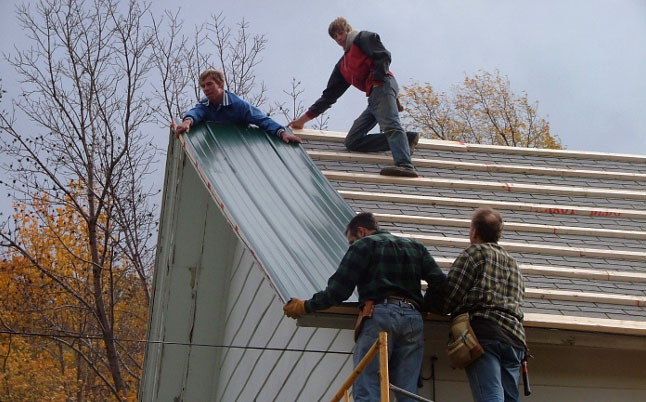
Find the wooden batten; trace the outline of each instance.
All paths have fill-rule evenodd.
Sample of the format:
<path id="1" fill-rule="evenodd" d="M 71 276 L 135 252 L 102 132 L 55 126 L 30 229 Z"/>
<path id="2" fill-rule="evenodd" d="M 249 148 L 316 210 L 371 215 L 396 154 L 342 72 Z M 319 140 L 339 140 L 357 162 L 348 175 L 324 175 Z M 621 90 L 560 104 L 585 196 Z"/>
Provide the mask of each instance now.
<path id="1" fill-rule="evenodd" d="M 567 235 L 593 236 L 632 239 L 646 239 L 646 232 L 642 231 L 636 231 L 605 229 L 582 227 L 565 226 L 532 224 L 511 222 L 505 221 L 504 226 L 506 231 L 530 232 Z M 429 225 L 459 227 L 470 228 L 470 219 L 464 219 L 433 217 L 392 214 L 375 213 L 375 215 L 380 222 L 407 223 L 425 225 Z"/>
<path id="2" fill-rule="evenodd" d="M 599 303 L 642 307 L 646 307 L 646 297 L 642 296 L 619 294 L 613 294 L 598 292 L 587 292 L 539 288 L 525 288 L 525 298 L 536 299 L 573 301 Z M 421 281 L 422 289 L 426 290 L 428 284 L 424 281 Z"/>
<path id="3" fill-rule="evenodd" d="M 545 166 L 478 163 L 418 158 L 412 157 L 413 165 L 419 168 L 421 167 L 451 169 L 503 173 L 541 175 L 553 176 L 619 180 L 646 181 L 646 174 L 630 172 L 602 171 L 575 169 L 554 168 Z M 388 155 L 369 153 L 335 152 L 327 151 L 311 150 L 307 152 L 313 160 L 347 161 L 360 163 L 391 164 L 393 159 Z"/>
<path id="4" fill-rule="evenodd" d="M 550 277 L 559 277 L 575 279 L 585 279 L 614 282 L 646 283 L 646 273 L 633 271 L 623 271 L 619 269 L 614 270 L 602 269 L 590 269 L 569 267 L 551 266 L 527 264 L 519 264 L 522 275 L 540 275 Z M 433 257 L 442 269 L 449 270 L 455 258 Z"/>
<path id="5" fill-rule="evenodd" d="M 642 321 L 617 320 L 611 319 L 595 318 L 537 313 L 525 313 L 525 317 L 523 323 L 525 327 L 549 328 L 570 330 L 598 332 L 625 335 L 646 335 L 646 322 Z"/>
<path id="6" fill-rule="evenodd" d="M 477 144 L 470 144 L 454 141 L 420 139 L 417 148 L 457 152 L 470 152 L 501 153 L 515 155 L 532 155 L 544 157 L 554 157 L 578 159 L 590 159 L 612 161 L 620 161 L 636 163 L 646 163 L 646 156 L 641 155 L 595 152 L 574 151 L 559 149 L 547 149 L 501 146 Z M 347 133 L 343 132 L 324 131 L 305 129 L 293 131 L 304 140 L 313 141 L 340 142 L 344 141 Z"/>
<path id="7" fill-rule="evenodd" d="M 322 172 L 328 180 L 347 181 L 368 183 L 391 184 L 424 187 L 436 187 L 470 189 L 492 191 L 514 192 L 534 194 L 546 194 L 609 198 L 631 199 L 646 200 L 646 192 L 642 191 L 604 189 L 600 188 L 591 188 L 568 186 L 538 185 L 522 183 L 477 181 L 473 180 L 458 180 L 420 177 L 414 178 L 386 176 L 375 174 L 352 173 L 326 170 Z"/>
<path id="8" fill-rule="evenodd" d="M 612 294 L 597 292 L 590 292 L 570 291 L 551 289 L 539 288 L 525 288 L 525 297 L 530 298 L 552 300 L 577 301 L 586 302 L 601 303 L 619 305 L 625 305 L 641 307 L 646 306 L 646 297 L 642 296 L 616 294 Z"/>
<path id="9" fill-rule="evenodd" d="M 576 247 L 570 247 L 551 244 L 533 244 L 527 243 L 505 242 L 501 241 L 500 243 L 506 250 L 514 252 L 521 252 L 565 256 L 569 256 L 616 259 L 621 260 L 625 260 L 646 261 L 646 252 L 641 252 L 622 250 L 599 249 Z M 469 247 L 469 239 L 448 237 L 442 236 L 424 235 L 401 233 L 392 233 L 398 236 L 412 238 L 426 245 L 449 246 L 464 248 Z"/>
<path id="10" fill-rule="evenodd" d="M 559 215 L 576 215 L 600 217 L 623 218 L 646 220 L 646 210 L 636 210 L 578 206 L 500 201 L 430 196 L 382 192 L 380 193 L 361 191 L 340 190 L 338 194 L 347 199 L 366 200 L 380 202 L 406 203 L 410 204 L 455 206 L 471 208 L 483 207 L 487 206 L 501 210 L 506 210 L 521 211 L 552 214 Z"/>

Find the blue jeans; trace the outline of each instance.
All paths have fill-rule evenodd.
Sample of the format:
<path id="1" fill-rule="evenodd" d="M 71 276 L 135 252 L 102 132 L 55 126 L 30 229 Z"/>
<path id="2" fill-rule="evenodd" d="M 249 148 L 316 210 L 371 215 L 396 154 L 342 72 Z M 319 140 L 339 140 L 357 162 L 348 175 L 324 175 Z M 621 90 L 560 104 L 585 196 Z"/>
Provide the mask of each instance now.
<path id="1" fill-rule="evenodd" d="M 417 393 L 417 388 L 424 351 L 423 322 L 421 315 L 417 310 L 405 304 L 375 304 L 373 317 L 365 320 L 356 344 L 354 354 L 354 366 L 358 364 L 378 338 L 379 332 L 386 331 L 388 335 L 388 354 L 389 378 L 391 383 L 410 392 Z M 379 356 L 378 353 L 355 382 L 353 388 L 353 395 L 355 402 L 372 402 L 380 400 L 379 371 Z M 411 399 L 398 395 L 398 402 L 411 401 Z"/>
<path id="2" fill-rule="evenodd" d="M 382 86 L 373 87 L 368 99 L 368 106 L 354 122 L 345 140 L 345 146 L 349 151 L 368 152 L 374 152 L 391 150 L 395 165 L 413 167 L 410 154 L 408 137 L 400 123 L 396 100 L 399 89 L 397 82 L 394 77 L 389 75 Z M 380 133 L 367 134 L 378 123 L 380 127 Z"/>
<path id="3" fill-rule="evenodd" d="M 500 402 L 519 401 L 519 379 L 524 350 L 516 348 L 508 344 L 494 340 L 482 339 L 480 341 L 485 353 L 470 365 L 466 369 L 474 401 L 478 402 L 493 401 Z"/>

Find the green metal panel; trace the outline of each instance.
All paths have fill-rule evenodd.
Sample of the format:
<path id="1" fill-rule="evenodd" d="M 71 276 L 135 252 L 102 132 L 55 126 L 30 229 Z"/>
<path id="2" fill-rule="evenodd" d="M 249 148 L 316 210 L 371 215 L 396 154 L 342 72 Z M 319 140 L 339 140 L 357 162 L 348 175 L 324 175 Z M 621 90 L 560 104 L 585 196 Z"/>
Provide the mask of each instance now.
<path id="1" fill-rule="evenodd" d="M 257 128 L 208 123 L 196 126 L 185 137 L 185 149 L 217 203 L 240 238 L 246 243 L 284 302 L 291 297 L 307 298 L 325 287 L 328 278 L 336 269 L 348 246 L 344 233 L 346 224 L 356 214 L 321 173 L 299 144 L 287 144 Z M 355 295 L 348 301 L 356 301 Z"/>

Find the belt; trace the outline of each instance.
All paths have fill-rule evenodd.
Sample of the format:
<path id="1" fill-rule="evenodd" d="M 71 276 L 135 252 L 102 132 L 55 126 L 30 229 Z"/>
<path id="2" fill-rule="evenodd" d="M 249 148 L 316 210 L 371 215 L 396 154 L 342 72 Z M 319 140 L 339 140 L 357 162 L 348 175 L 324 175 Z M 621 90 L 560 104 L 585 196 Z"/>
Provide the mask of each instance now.
<path id="1" fill-rule="evenodd" d="M 390 296 L 375 302 L 381 304 L 396 304 L 402 306 L 402 305 L 414 308 L 415 310 L 420 311 L 419 304 L 416 302 L 410 299 L 398 296 Z"/>

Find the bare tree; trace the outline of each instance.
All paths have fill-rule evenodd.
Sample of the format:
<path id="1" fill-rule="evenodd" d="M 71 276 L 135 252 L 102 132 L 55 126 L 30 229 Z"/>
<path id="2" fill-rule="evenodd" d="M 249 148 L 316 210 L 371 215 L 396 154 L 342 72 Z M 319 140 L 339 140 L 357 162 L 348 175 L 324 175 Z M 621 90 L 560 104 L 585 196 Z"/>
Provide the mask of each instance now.
<path id="1" fill-rule="evenodd" d="M 265 50 L 267 41 L 264 34 L 251 34 L 249 22 L 243 20 L 236 24 L 235 29 L 228 25 L 222 13 L 211 15 L 210 19 L 204 23 L 195 25 L 190 35 L 186 34 L 184 23 L 177 12 L 166 12 L 163 18 L 153 19 L 154 35 L 153 39 L 155 68 L 159 73 L 164 84 L 156 92 L 165 105 L 165 110 L 159 110 L 159 120 L 162 124 L 167 122 L 169 118 L 175 119 L 180 117 L 202 96 L 198 81 L 200 73 L 208 68 L 217 68 L 224 72 L 227 88 L 257 107 L 267 104 L 267 89 L 264 82 L 258 80 L 256 73 L 261 60 L 261 53 Z"/>
<path id="2" fill-rule="evenodd" d="M 282 92 L 289 97 L 289 105 L 285 102 L 274 101 L 274 109 L 278 110 L 288 122 L 296 119 L 306 110 L 300 98 L 304 91 L 301 87 L 301 82 L 296 80 L 296 78 L 292 77 L 291 86 L 290 90 L 283 90 Z"/>
<path id="3" fill-rule="evenodd" d="M 156 117 L 160 122 L 167 123 L 175 116 L 180 116 L 184 111 L 185 107 L 197 98 L 199 94 L 192 98 L 187 97 L 186 93 L 195 79 L 189 75 L 189 64 L 194 58 L 193 54 L 194 50 L 188 38 L 182 34 L 183 22 L 178 18 L 179 10 L 174 13 L 166 10 L 164 17 L 160 18 L 151 17 L 154 35 L 152 40 L 153 50 L 152 61 L 159 74 L 160 85 L 154 87 L 153 91 L 163 102 L 164 108 L 156 109 Z M 163 25 L 168 20 L 167 32 Z"/>
<path id="4" fill-rule="evenodd" d="M 203 49 L 207 43 L 207 33 L 205 24 L 194 26 L 191 37 L 184 33 L 184 23 L 179 17 L 179 10 L 172 12 L 167 10 L 161 18 L 151 17 L 154 35 L 152 39 L 153 51 L 152 62 L 159 75 L 160 85 L 154 87 L 154 91 L 164 107 L 157 110 L 156 116 L 158 121 L 163 125 L 167 124 L 169 120 L 181 117 L 190 106 L 201 99 L 202 94 L 198 82 L 199 73 L 212 66 L 211 55 Z"/>
<path id="5" fill-rule="evenodd" d="M 0 118 L 2 151 L 11 159 L 3 166 L 10 178 L 6 184 L 12 195 L 36 222 L 51 233 L 57 248 L 65 252 L 68 266 L 62 271 L 61 264 L 45 258 L 19 235 L 18 221 L 7 222 L 0 232 L 1 244 L 22 256 L 36 272 L 49 278 L 53 291 L 64 293 L 76 303 L 69 314 L 83 314 L 73 327 L 43 310 L 38 330 L 54 334 L 77 335 L 75 343 L 64 337 L 51 336 L 58 344 L 74 351 L 78 361 L 87 365 L 114 397 L 120 400 L 137 384 L 139 371 L 128 347 L 121 344 L 114 338 L 131 336 L 133 328 L 121 321 L 126 308 L 118 289 L 131 274 L 139 278 L 138 292 L 143 294 L 142 303 L 148 303 L 153 250 L 149 239 L 156 225 L 150 198 L 155 192 L 145 188 L 142 180 L 150 173 L 155 156 L 154 148 L 141 129 L 152 120 L 154 111 L 145 90 L 150 67 L 150 46 L 154 39 L 147 19 L 149 6 L 134 0 L 122 4 L 115 0 L 41 0 L 34 4 L 18 6 L 17 16 L 32 45 L 28 50 L 15 49 L 14 55 L 7 60 L 21 76 L 22 97 L 15 105 L 18 113 L 2 111 Z M 60 220 L 50 219 L 56 214 L 66 214 L 67 223 L 77 225 L 74 245 L 56 226 Z M 76 270 L 74 275 L 69 275 L 70 266 Z M 90 337 L 98 334 L 100 340 Z"/>
<path id="6" fill-rule="evenodd" d="M 264 82 L 256 83 L 256 68 L 262 60 L 260 56 L 266 46 L 267 41 L 264 34 L 251 34 L 249 28 L 249 23 L 243 19 L 237 25 L 236 33 L 227 25 L 222 13 L 211 16 L 211 21 L 206 24 L 206 28 L 209 33 L 207 40 L 215 47 L 215 55 L 224 74 L 228 88 L 254 105 L 260 108 L 266 101 L 266 88 Z"/>
<path id="7" fill-rule="evenodd" d="M 288 96 L 289 102 L 281 102 L 275 101 L 273 109 L 280 111 L 283 116 L 288 122 L 296 119 L 303 114 L 306 110 L 301 99 L 301 96 L 304 92 L 301 86 L 301 81 L 299 81 L 292 76 L 291 87 L 289 90 L 282 90 L 283 93 Z M 316 130 L 326 130 L 328 126 L 329 117 L 326 111 L 315 118 L 313 123 L 312 128 Z"/>

